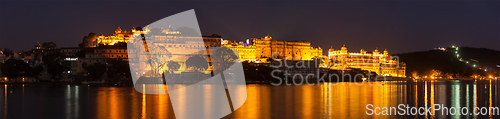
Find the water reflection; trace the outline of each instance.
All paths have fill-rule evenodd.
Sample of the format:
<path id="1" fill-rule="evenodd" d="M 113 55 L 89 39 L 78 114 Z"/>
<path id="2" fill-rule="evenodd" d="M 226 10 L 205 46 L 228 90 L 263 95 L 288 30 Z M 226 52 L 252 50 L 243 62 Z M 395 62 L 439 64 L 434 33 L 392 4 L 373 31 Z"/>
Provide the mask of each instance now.
<path id="1" fill-rule="evenodd" d="M 382 82 L 360 83 L 324 83 L 317 85 L 285 86 L 274 86 L 258 84 L 247 85 L 247 99 L 243 106 L 224 118 L 251 118 L 258 119 L 281 118 L 375 118 L 379 119 L 396 118 L 485 118 L 498 118 L 499 116 L 482 115 L 478 116 L 472 115 L 444 115 L 439 111 L 434 115 L 427 114 L 416 116 L 394 116 L 395 112 L 390 113 L 392 115 L 366 115 L 366 104 L 372 104 L 377 107 L 397 107 L 399 103 L 415 107 L 431 107 L 435 104 L 439 104 L 445 107 L 468 107 L 471 113 L 474 107 L 499 107 L 498 100 L 498 81 L 421 81 L 419 82 Z M 175 118 L 174 111 L 171 104 L 170 98 L 178 98 L 182 99 L 187 97 L 171 97 L 167 94 L 153 95 L 139 93 L 132 87 L 96 87 L 85 85 L 37 85 L 29 84 L 23 85 L 5 84 L 1 89 L 2 96 L 0 109 L 2 118 L 122 118 Z M 202 86 L 201 89 L 205 89 L 210 94 L 211 86 Z M 205 103 L 204 108 L 209 108 L 216 105 Z M 188 110 L 178 110 L 183 114 L 190 114 Z M 166 87 L 158 87 L 158 91 L 164 89 Z M 210 115 L 210 111 L 206 111 L 204 115 Z M 242 98 L 242 95 L 235 95 Z M 208 97 L 205 99 L 213 99 Z"/>

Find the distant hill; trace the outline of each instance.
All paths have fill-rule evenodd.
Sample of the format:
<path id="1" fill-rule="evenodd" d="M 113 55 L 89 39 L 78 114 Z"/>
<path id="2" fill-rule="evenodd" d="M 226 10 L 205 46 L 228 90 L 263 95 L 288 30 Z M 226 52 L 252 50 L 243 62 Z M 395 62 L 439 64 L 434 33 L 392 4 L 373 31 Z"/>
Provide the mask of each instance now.
<path id="1" fill-rule="evenodd" d="M 429 74 L 430 70 L 433 69 L 442 71 L 444 73 L 448 73 L 459 76 L 464 77 L 470 76 L 474 74 L 483 75 L 494 75 L 498 76 L 500 69 L 495 66 L 500 64 L 500 51 L 483 48 L 459 47 L 458 49 L 449 47 L 444 50 L 436 50 L 422 51 L 399 54 L 395 54 L 392 56 L 398 56 L 401 62 L 405 62 L 407 67 L 407 76 L 411 76 L 412 71 L 417 71 L 419 75 L 425 75 Z M 475 63 L 476 67 L 472 67 Z M 483 71 L 486 67 L 487 71 Z M 457 59 L 457 54 L 460 56 Z M 465 62 L 469 62 L 468 64 Z"/>

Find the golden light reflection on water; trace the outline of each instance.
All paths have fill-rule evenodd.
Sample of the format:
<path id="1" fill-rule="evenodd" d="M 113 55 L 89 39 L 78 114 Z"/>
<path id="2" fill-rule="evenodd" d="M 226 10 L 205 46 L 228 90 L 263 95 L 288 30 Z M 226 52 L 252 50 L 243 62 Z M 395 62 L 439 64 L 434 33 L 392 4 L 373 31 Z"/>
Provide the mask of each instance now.
<path id="1" fill-rule="evenodd" d="M 489 108 L 487 109 L 491 109 L 492 105 L 492 80 L 490 80 L 489 83 Z M 489 118 L 492 118 L 493 113 L 494 112 L 490 111 L 490 115 Z"/>
<path id="2" fill-rule="evenodd" d="M 415 103 L 414 107 L 418 107 L 418 85 L 414 85 L 415 89 L 415 94 L 414 92 L 415 96 L 415 100 L 414 98 Z M 416 116 L 415 118 L 417 118 Z"/>
<path id="3" fill-rule="evenodd" d="M 212 102 L 213 101 L 212 98 L 212 85 L 206 85 L 203 87 L 205 91 L 204 92 L 203 94 L 206 95 L 203 97 L 207 97 L 204 99 L 208 102 Z M 205 109 L 203 110 L 210 110 L 212 106 L 216 106 L 217 105 L 213 105 L 210 103 L 204 103 L 204 107 Z M 204 111 L 204 115 L 208 115 L 206 116 L 211 117 L 211 112 L 207 111 Z"/>
<path id="4" fill-rule="evenodd" d="M 4 109 L 3 107 L 4 113 L 4 119 L 7 118 L 7 113 L 8 115 L 7 110 L 8 110 L 7 105 L 8 107 L 7 98 L 7 84 L 5 84 L 4 87 L 4 100 L 3 98 L 4 104 Z"/>
<path id="5" fill-rule="evenodd" d="M 330 96 L 332 96 L 331 91 L 331 83 L 324 83 L 322 84 L 321 85 L 321 89 L 322 95 L 321 93 L 322 99 L 322 109 L 325 110 L 322 114 L 323 115 L 326 117 L 331 117 L 332 115 L 332 107 L 331 109 L 333 101 L 331 100 L 334 99 Z"/>
<path id="6" fill-rule="evenodd" d="M 141 110 L 142 108 L 141 119 L 146 119 L 146 109 L 147 111 L 146 106 L 146 101 L 147 103 L 146 98 L 146 93 L 142 93 L 142 106 Z M 144 83 L 142 88 L 143 90 L 141 91 L 146 92 L 146 87 Z"/>
<path id="7" fill-rule="evenodd" d="M 235 113 L 230 115 L 236 117 L 254 118 L 257 119 L 257 118 L 262 119 L 267 119 L 271 118 L 271 114 L 270 116 L 268 112 L 270 112 L 271 108 L 262 108 L 265 107 L 270 107 L 270 100 L 267 100 L 271 98 L 271 97 L 268 86 L 258 87 L 254 84 L 250 84 L 252 85 L 247 85 L 247 95 L 248 95 L 247 99 L 245 103 L 242 107 L 237 110 L 240 113 Z M 260 110 L 261 111 L 256 111 L 256 110 Z"/>
<path id="8" fill-rule="evenodd" d="M 474 85 L 474 107 L 477 107 L 477 85 Z M 475 81 L 475 84 L 477 84 L 477 81 Z M 477 110 L 474 110 L 474 114 L 475 112 Z M 477 118 L 477 116 L 474 117 Z"/>
<path id="9" fill-rule="evenodd" d="M 259 84 L 253 84 L 247 85 L 246 89 L 248 94 L 246 102 L 238 109 L 233 113 L 223 118 L 242 118 L 259 119 L 282 118 L 372 118 L 376 119 L 397 118 L 498 118 L 494 116 L 477 116 L 461 115 L 435 116 L 431 115 L 411 116 L 402 116 L 366 115 L 366 104 L 372 104 L 376 107 L 396 107 L 400 104 L 407 104 L 411 106 L 422 107 L 429 107 L 435 104 L 442 104 L 447 107 L 454 107 L 458 106 L 465 107 L 498 107 L 498 82 L 493 81 L 473 82 L 444 82 L 434 81 L 424 82 L 399 82 L 359 83 L 355 84 L 351 83 L 324 83 L 316 85 L 284 86 L 275 86 Z M 63 104 L 61 109 L 68 109 L 59 111 L 67 114 L 62 118 L 74 118 L 78 117 L 91 118 L 175 118 L 174 111 L 170 102 L 170 98 L 168 94 L 160 94 L 154 95 L 138 93 L 134 88 L 128 87 L 86 87 L 64 86 L 65 91 L 61 98 L 70 102 L 59 102 Z M 33 90 L 28 86 L 21 86 L 17 87 L 10 87 L 4 86 L 2 91 L 4 96 L 2 105 L 3 117 L 17 117 L 12 112 L 22 108 L 10 108 L 7 111 L 8 106 L 30 106 L 28 109 L 47 106 L 60 106 L 52 104 L 42 104 L 42 106 L 31 106 L 28 100 L 21 102 L 26 104 L 20 105 L 13 100 L 7 101 L 13 97 L 33 97 Z M 44 97 L 40 103 L 47 102 L 58 97 Z M 212 90 L 210 86 L 204 86 L 200 88 L 209 91 L 205 94 L 210 94 Z M 206 104 L 202 108 L 212 107 L 218 105 Z M 165 90 L 165 87 L 158 87 L 158 90 Z M 190 114 L 187 110 L 182 114 Z M 182 99 L 186 97 L 171 97 Z M 179 118 L 184 115 L 178 115 Z M 202 113 L 206 114 L 210 111 Z"/>
<path id="10" fill-rule="evenodd" d="M 291 118 L 374 118 L 378 119 L 391 118 L 427 118 L 431 119 L 438 118 L 477 118 L 477 116 L 461 115 L 439 115 L 442 112 L 436 112 L 439 116 L 428 114 L 417 116 L 396 116 L 374 115 L 372 116 L 366 115 L 366 104 L 372 104 L 377 107 L 396 107 L 400 104 L 408 104 L 413 107 L 421 107 L 434 109 L 434 104 L 438 104 L 447 107 L 467 106 L 468 104 L 471 109 L 477 105 L 477 90 L 475 83 L 465 83 L 434 81 L 423 81 L 419 82 L 387 82 L 382 85 L 378 85 L 375 83 L 366 83 L 358 85 L 347 83 L 324 83 L 317 86 L 310 86 L 306 85 L 298 86 L 281 86 L 275 87 L 271 86 L 271 91 L 263 93 L 266 95 L 277 95 L 270 99 L 262 99 L 258 97 L 264 95 L 261 93 L 256 93 L 255 91 L 267 85 L 253 85 L 249 86 L 248 91 L 249 98 L 245 104 L 233 114 L 225 118 L 233 118 L 241 117 L 250 118 L 266 118 L 260 113 L 267 112 L 272 113 L 270 117 Z M 491 91 L 488 97 L 491 106 L 495 100 L 493 91 Z M 265 103 L 265 106 L 259 103 L 263 101 L 268 101 L 272 104 Z M 273 111 L 262 110 L 270 107 Z M 475 95 L 469 95 L 470 92 Z M 496 90 L 492 88 L 489 90 Z M 276 98 L 278 96 L 283 98 Z M 258 95 L 257 97 L 252 95 Z"/>
<path id="11" fill-rule="evenodd" d="M 435 100 L 435 94 L 434 89 L 435 91 L 435 87 L 434 83 L 436 82 L 432 81 L 431 84 L 431 94 L 430 98 L 431 96 L 430 101 L 430 105 L 428 105 L 432 107 L 432 109 L 434 109 L 433 106 L 435 103 L 434 98 Z M 434 119 L 435 117 L 435 115 L 431 115 L 431 118 Z"/>
<path id="12" fill-rule="evenodd" d="M 388 116 L 370 116 L 366 115 L 366 110 L 365 106 L 368 104 L 372 104 L 379 107 L 398 106 L 393 102 L 405 102 L 399 96 L 405 97 L 406 91 L 406 86 L 388 84 L 386 85 L 381 85 L 373 83 L 362 83 L 358 84 L 340 83 L 323 83 L 318 85 L 284 86 L 254 85 L 247 85 L 248 98 L 244 105 L 233 114 L 228 115 L 225 118 L 270 118 L 392 118 Z M 399 95 L 397 96 L 390 96 L 392 95 Z"/>
<path id="13" fill-rule="evenodd" d="M 143 119 L 156 118 L 175 118 L 172 108 L 170 104 L 170 100 L 168 94 L 159 94 L 153 95 L 145 94 L 137 92 L 134 88 L 122 87 L 99 87 L 99 91 L 97 91 L 96 101 L 96 117 L 101 118 L 139 118 Z M 144 90 L 148 85 L 140 88 Z M 158 87 L 156 86 L 150 86 L 153 87 Z"/>
<path id="14" fill-rule="evenodd" d="M 307 85 L 303 85 L 302 88 L 302 95 L 296 95 L 298 96 L 302 96 L 302 98 L 303 98 L 301 102 L 302 104 L 302 109 L 296 111 L 299 111 L 303 114 L 300 116 L 305 117 L 312 117 L 314 111 L 313 110 L 313 106 L 315 102 L 315 101 L 312 99 L 316 97 L 312 95 L 314 94 L 312 87 L 313 88 L 312 86 Z"/>

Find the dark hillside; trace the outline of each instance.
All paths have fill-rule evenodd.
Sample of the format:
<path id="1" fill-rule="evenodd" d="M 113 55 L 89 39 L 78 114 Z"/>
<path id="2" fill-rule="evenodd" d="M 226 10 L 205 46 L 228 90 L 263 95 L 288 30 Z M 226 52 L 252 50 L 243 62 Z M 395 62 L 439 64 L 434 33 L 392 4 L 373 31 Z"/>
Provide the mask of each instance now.
<path id="1" fill-rule="evenodd" d="M 500 52 L 498 51 L 483 48 L 479 48 L 461 47 L 457 49 L 448 47 L 445 51 L 441 50 L 436 50 L 413 52 L 409 53 L 397 54 L 393 55 L 399 57 L 401 61 L 406 63 L 407 69 L 407 76 L 411 76 L 412 71 L 417 71 L 419 75 L 428 75 L 431 69 L 440 70 L 443 74 L 448 73 L 454 76 L 463 77 L 468 77 L 472 75 L 498 75 L 499 69 L 495 66 L 500 63 Z M 472 66 L 476 64 L 476 67 Z M 484 71 L 485 68 L 488 71 Z M 459 55 L 457 58 L 457 54 Z"/>

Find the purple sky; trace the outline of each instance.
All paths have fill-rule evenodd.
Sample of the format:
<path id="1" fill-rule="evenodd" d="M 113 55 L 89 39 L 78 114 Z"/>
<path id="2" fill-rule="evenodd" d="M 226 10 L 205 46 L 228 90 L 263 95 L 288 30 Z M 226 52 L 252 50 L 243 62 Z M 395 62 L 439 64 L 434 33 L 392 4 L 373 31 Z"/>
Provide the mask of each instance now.
<path id="1" fill-rule="evenodd" d="M 75 1 L 71 2 L 50 1 L 42 2 L 11 2 L 1 1 L 0 6 L 0 48 L 9 48 L 15 51 L 32 49 L 38 40 L 42 42 L 54 41 L 60 47 L 76 47 L 89 32 L 102 33 L 106 35 L 111 35 L 118 26 L 128 30 L 135 26 L 143 26 L 168 16 L 191 9 L 195 9 L 201 30 L 203 35 L 219 34 L 225 39 L 240 41 L 253 37 L 261 38 L 269 34 L 275 39 L 292 41 L 297 40 L 310 41 L 314 47 L 320 46 L 326 52 L 332 45 L 334 49 L 338 49 L 344 44 L 351 50 L 357 51 L 361 48 L 371 51 L 377 47 L 381 49 L 387 48 L 390 53 L 400 53 L 427 50 L 440 46 L 448 46 L 452 45 L 489 48 L 489 49 L 500 50 L 500 1 L 480 2 L 396 2 L 392 1 L 386 2 L 149 2 L 101 2 L 95 1 L 79 2 Z"/>

